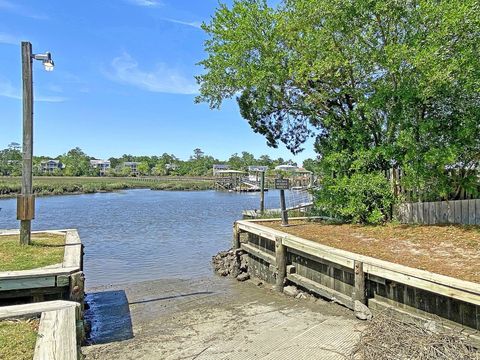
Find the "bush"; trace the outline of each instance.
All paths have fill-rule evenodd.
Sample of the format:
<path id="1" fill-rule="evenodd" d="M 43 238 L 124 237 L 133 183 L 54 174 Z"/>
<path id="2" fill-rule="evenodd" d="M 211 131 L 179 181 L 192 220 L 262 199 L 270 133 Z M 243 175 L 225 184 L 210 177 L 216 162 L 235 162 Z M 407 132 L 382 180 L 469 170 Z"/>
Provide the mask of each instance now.
<path id="1" fill-rule="evenodd" d="M 321 187 L 316 193 L 316 200 L 315 204 L 318 210 L 327 215 L 346 221 L 365 224 L 377 224 L 385 222 L 389 217 L 391 206 L 393 205 L 394 199 L 389 181 L 380 173 L 356 173 L 349 177 L 345 176 L 336 178 L 330 177 L 322 178 Z"/>

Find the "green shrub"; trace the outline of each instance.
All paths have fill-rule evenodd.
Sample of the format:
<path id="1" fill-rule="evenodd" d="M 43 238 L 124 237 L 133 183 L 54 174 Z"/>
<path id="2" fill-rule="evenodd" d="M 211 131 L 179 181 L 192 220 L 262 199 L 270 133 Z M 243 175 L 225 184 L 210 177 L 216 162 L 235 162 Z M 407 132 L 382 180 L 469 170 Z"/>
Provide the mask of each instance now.
<path id="1" fill-rule="evenodd" d="M 321 213 L 346 221 L 365 224 L 377 224 L 385 222 L 388 219 L 394 200 L 390 184 L 383 174 L 379 173 L 356 173 L 349 177 L 345 176 L 337 177 L 326 177 L 322 179 L 321 187 L 316 193 L 316 199 L 315 203 L 316 207 Z"/>

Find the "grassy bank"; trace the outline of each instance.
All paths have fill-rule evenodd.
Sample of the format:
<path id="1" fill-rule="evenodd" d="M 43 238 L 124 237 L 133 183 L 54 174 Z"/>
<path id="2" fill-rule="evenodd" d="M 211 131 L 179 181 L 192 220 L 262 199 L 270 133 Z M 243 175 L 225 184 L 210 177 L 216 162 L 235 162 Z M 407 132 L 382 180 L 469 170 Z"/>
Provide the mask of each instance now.
<path id="1" fill-rule="evenodd" d="M 24 320 L 0 321 L 0 359 L 5 360 L 31 360 L 33 357 L 38 331 L 38 327 L 39 323 L 38 319 L 30 319 L 28 320 Z"/>
<path id="2" fill-rule="evenodd" d="M 32 236 L 32 244 L 28 246 L 22 246 L 19 242 L 19 235 L 0 235 L 0 271 L 27 270 L 42 267 L 63 262 L 65 237 L 66 236 L 46 233 L 34 233 Z"/>
<path id="3" fill-rule="evenodd" d="M 56 195 L 82 193 L 108 192 L 126 189 L 149 188 L 155 190 L 204 190 L 213 189 L 213 182 L 208 180 L 196 179 L 187 178 L 187 179 L 180 178 L 143 180 L 144 179 L 132 178 L 98 177 L 35 177 L 33 183 L 33 189 L 35 194 L 40 195 Z M 18 177 L 4 177 L 0 179 L 0 197 L 13 197 L 20 193 L 21 189 L 21 179 Z"/>

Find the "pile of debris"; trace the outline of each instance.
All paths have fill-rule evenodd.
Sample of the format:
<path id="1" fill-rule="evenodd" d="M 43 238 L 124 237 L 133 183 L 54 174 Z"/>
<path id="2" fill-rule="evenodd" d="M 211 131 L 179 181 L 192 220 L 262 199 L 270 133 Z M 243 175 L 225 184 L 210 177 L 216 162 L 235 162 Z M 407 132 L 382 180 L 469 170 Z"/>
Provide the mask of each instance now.
<path id="1" fill-rule="evenodd" d="M 234 250 L 231 249 L 227 251 L 220 251 L 217 255 L 213 256 L 212 261 L 214 269 L 218 274 L 222 276 L 226 276 L 235 277 L 237 280 L 242 281 L 248 280 L 251 277 L 248 273 L 248 254 L 244 250 L 240 249 Z"/>
<path id="2" fill-rule="evenodd" d="M 480 360 L 480 351 L 469 345 L 466 336 L 457 331 L 447 331 L 433 320 L 423 323 L 411 321 L 403 321 L 397 318 L 389 310 L 378 314 L 368 323 L 361 336 L 360 340 L 352 358 L 362 360 L 405 360 L 409 359 L 424 360 Z"/>

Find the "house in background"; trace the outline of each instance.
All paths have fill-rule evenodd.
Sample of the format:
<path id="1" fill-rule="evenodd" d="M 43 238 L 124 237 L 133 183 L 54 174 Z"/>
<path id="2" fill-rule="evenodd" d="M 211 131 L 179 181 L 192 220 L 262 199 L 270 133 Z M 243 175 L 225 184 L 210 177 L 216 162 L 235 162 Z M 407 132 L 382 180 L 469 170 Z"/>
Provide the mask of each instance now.
<path id="1" fill-rule="evenodd" d="M 110 169 L 111 165 L 110 161 L 106 160 L 95 159 L 91 160 L 90 161 L 90 166 L 95 169 L 99 169 L 99 172 L 100 176 L 104 176 L 105 175 L 107 170 Z"/>
<path id="2" fill-rule="evenodd" d="M 51 174 L 55 172 L 57 170 L 62 170 L 64 166 L 63 165 L 60 161 L 61 160 L 48 159 L 50 160 L 41 161 L 40 166 L 40 168 L 42 173 Z"/>
<path id="3" fill-rule="evenodd" d="M 136 176 L 140 175 L 139 174 L 138 169 L 139 162 L 124 162 L 123 164 L 123 168 L 130 168 L 130 174 Z"/>

